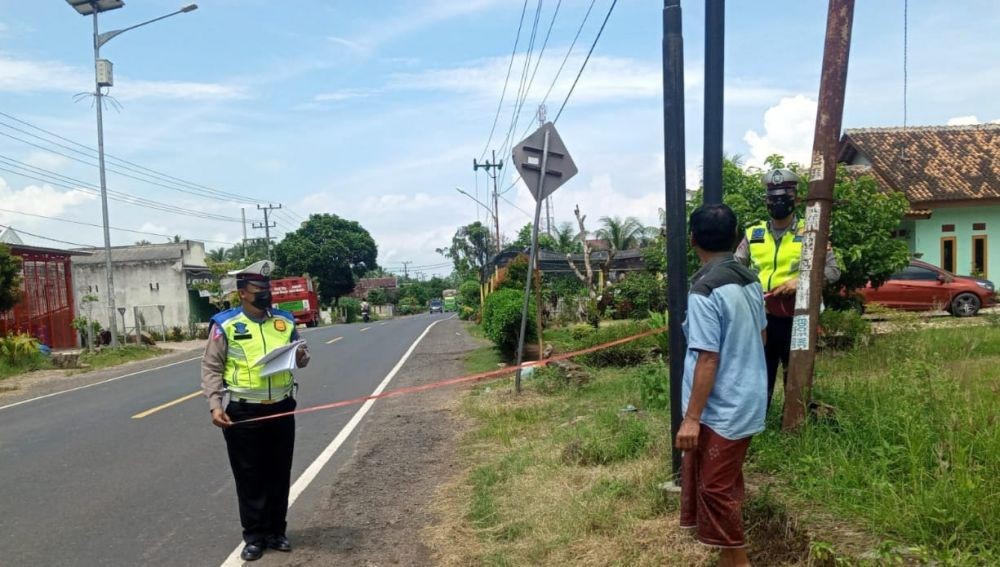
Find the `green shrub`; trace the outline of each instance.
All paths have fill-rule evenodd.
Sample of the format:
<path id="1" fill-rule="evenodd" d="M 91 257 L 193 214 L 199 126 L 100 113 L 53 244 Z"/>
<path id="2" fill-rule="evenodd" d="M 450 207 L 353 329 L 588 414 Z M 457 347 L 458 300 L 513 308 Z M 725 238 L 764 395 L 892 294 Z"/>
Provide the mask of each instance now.
<path id="1" fill-rule="evenodd" d="M 643 272 L 634 272 L 626 274 L 623 280 L 612 288 L 614 303 L 615 315 L 619 318 L 643 319 L 647 317 L 650 312 L 660 312 L 666 309 L 666 280 L 655 274 Z"/>
<path id="2" fill-rule="evenodd" d="M 483 314 L 483 329 L 487 337 L 505 354 L 510 355 L 516 352 L 520 327 L 524 292 L 514 289 L 500 289 L 486 298 Z M 529 303 L 525 342 L 535 340 L 535 310 L 533 298 L 529 298 Z"/>
<path id="3" fill-rule="evenodd" d="M 867 343 L 872 333 L 871 324 L 857 311 L 852 310 L 846 311 L 840 311 L 828 309 L 821 314 L 819 319 L 822 332 L 821 342 L 823 346 L 837 350 L 848 350 Z"/>
<path id="4" fill-rule="evenodd" d="M 167 336 L 168 340 L 175 342 L 180 342 L 186 339 L 186 334 L 182 328 L 178 326 L 173 326 L 170 330 L 168 337 Z"/>
<path id="5" fill-rule="evenodd" d="M 622 367 L 638 365 L 646 360 L 650 349 L 654 346 L 655 342 L 651 336 L 600 350 L 579 357 L 581 363 L 591 366 L 598 367 L 617 366 Z M 583 349 L 639 334 L 648 330 L 648 325 L 635 322 L 629 322 L 624 324 L 610 325 L 595 331 L 581 339 L 574 350 Z"/>
<path id="6" fill-rule="evenodd" d="M 666 356 L 669 352 L 669 333 L 667 328 L 669 321 L 667 312 L 651 312 L 648 323 L 650 329 L 663 329 L 665 330 L 652 336 L 662 356 Z"/>
<path id="7" fill-rule="evenodd" d="M 466 306 L 478 306 L 481 301 L 480 293 L 481 291 L 479 283 L 475 280 L 467 280 L 459 286 L 459 297 L 462 304 Z"/>
<path id="8" fill-rule="evenodd" d="M 32 360 L 37 356 L 41 356 L 39 342 L 35 337 L 25 333 L 16 333 L 0 338 L 0 360 L 12 367 L 19 367 Z"/>
<path id="9" fill-rule="evenodd" d="M 341 298 L 339 302 L 339 307 L 343 308 L 345 312 L 345 323 L 353 323 L 358 320 L 360 313 L 360 303 L 358 300 L 351 298 Z"/>
<path id="10" fill-rule="evenodd" d="M 467 305 L 460 306 L 459 315 L 460 320 L 469 320 L 474 318 L 477 312 L 476 309 Z"/>
<path id="11" fill-rule="evenodd" d="M 670 403 L 668 370 L 663 361 L 640 366 L 637 376 L 642 407 L 647 410 L 660 410 L 669 408 Z"/>

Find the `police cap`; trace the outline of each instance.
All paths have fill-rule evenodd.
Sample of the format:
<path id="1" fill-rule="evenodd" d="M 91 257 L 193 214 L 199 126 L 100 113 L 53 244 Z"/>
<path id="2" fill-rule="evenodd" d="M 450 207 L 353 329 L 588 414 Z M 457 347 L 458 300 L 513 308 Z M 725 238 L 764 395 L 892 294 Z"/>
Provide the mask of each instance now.
<path id="1" fill-rule="evenodd" d="M 799 176 L 789 169 L 779 168 L 767 172 L 763 177 L 763 184 L 766 190 L 767 196 L 795 195 L 799 180 Z"/>
<path id="2" fill-rule="evenodd" d="M 273 263 L 268 260 L 261 260 L 250 265 L 240 270 L 229 272 L 229 275 L 235 276 L 237 288 L 241 288 L 245 287 L 247 283 L 251 283 L 257 287 L 266 289 L 270 287 L 270 275 L 273 269 Z"/>

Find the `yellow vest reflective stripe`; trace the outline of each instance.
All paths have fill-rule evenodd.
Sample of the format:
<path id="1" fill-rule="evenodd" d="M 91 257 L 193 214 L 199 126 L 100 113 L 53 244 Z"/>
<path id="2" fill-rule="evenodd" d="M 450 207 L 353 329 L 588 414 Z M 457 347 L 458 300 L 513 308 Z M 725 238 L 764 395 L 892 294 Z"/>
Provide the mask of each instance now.
<path id="1" fill-rule="evenodd" d="M 249 318 L 239 307 L 219 314 L 213 317 L 213 323 L 219 325 L 225 334 L 228 348 L 224 377 L 227 389 L 236 398 L 259 400 L 280 400 L 291 395 L 293 387 L 293 378 L 291 372 L 284 372 L 265 377 L 260 376 L 261 367 L 250 366 L 270 351 L 291 341 L 295 328 L 294 318 L 286 313 L 275 310 L 263 322 L 257 322 Z"/>
<path id="2" fill-rule="evenodd" d="M 798 275 L 804 227 L 797 221 L 784 233 L 779 241 L 775 241 L 771 230 L 767 223 L 762 223 L 749 227 L 746 232 L 746 237 L 749 247 L 749 255 L 752 267 L 757 271 L 760 282 L 765 292 L 769 292 Z"/>

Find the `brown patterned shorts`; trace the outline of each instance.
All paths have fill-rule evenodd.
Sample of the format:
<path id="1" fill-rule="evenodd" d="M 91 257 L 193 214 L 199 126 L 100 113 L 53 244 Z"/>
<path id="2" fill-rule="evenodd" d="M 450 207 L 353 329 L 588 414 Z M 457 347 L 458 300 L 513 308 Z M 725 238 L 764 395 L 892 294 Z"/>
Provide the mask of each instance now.
<path id="1" fill-rule="evenodd" d="M 682 459 L 681 527 L 685 529 L 696 529 L 697 540 L 707 545 L 728 548 L 740 548 L 746 546 L 741 515 L 745 494 L 742 466 L 752 437 L 732 441 L 721 436 L 702 423 L 696 449 L 684 452 Z"/>

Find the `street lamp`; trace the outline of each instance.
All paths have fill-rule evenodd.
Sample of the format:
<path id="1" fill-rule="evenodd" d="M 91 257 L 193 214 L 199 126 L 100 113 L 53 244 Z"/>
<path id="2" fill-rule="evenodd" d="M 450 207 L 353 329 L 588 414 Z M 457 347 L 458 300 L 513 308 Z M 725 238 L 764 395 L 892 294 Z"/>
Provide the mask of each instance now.
<path id="1" fill-rule="evenodd" d="M 111 347 L 118 346 L 117 324 L 110 244 L 103 131 L 103 121 L 102 88 L 113 86 L 112 62 L 100 58 L 100 47 L 112 39 L 124 32 L 179 14 L 196 10 L 198 5 L 193 3 L 185 5 L 176 11 L 123 29 L 99 33 L 98 20 L 99 13 L 117 9 L 124 7 L 124 0 L 66 0 L 80 15 L 93 17 L 96 110 L 102 213 L 106 266 L 109 326 L 111 334 Z"/>
<path id="2" fill-rule="evenodd" d="M 463 190 L 460 186 L 455 189 L 460 193 L 468 197 L 486 209 L 486 210 L 493 219 L 496 225 L 499 226 L 496 212 L 492 210 L 492 208 L 481 201 L 477 198 Z M 499 254 L 501 250 L 501 245 L 499 235 L 499 231 L 497 234 L 497 253 Z"/>

